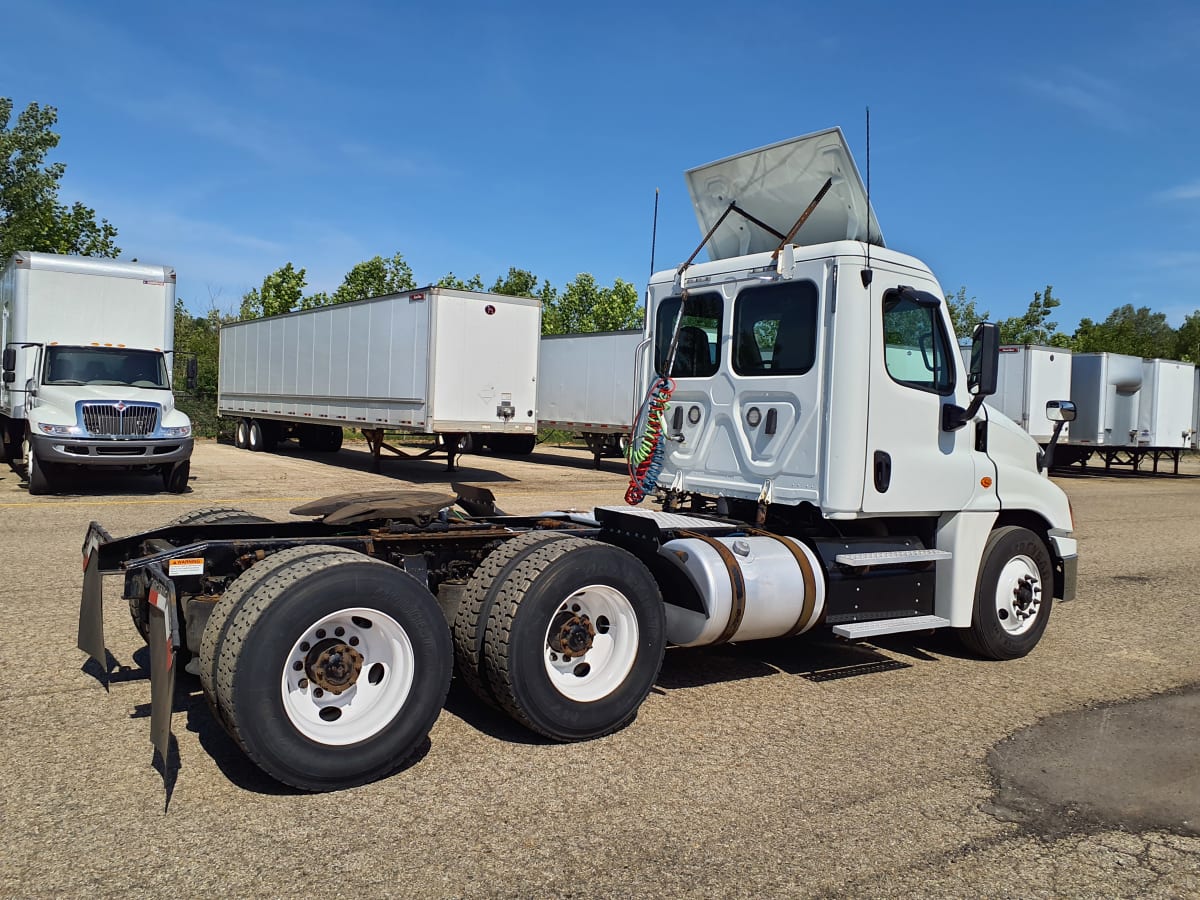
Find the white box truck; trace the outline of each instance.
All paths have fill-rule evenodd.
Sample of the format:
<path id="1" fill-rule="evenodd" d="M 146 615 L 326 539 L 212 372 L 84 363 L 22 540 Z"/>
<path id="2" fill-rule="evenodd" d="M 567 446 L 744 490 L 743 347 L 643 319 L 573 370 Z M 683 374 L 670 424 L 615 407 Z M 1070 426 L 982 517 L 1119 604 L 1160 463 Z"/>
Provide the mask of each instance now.
<path id="1" fill-rule="evenodd" d="M 358 428 L 366 437 L 377 466 L 382 449 L 409 456 L 384 442 L 385 432 L 437 435 L 451 470 L 458 452 L 487 442 L 496 452 L 529 453 L 536 443 L 536 386 L 541 307 L 537 299 L 433 287 L 227 325 L 220 332 L 218 412 L 235 421 L 235 445 L 254 451 L 272 450 L 280 440 L 294 435 L 308 449 L 335 451 L 341 447 L 342 428 Z"/>
<path id="2" fill-rule="evenodd" d="M 1196 369 L 1192 363 L 1160 359 L 1144 359 L 1143 364 L 1143 384 L 1140 394 L 1139 406 L 1138 443 L 1145 446 L 1186 448 L 1191 446 L 1193 431 L 1194 397 Z"/>
<path id="3" fill-rule="evenodd" d="M 537 395 L 538 427 L 563 430 L 582 435 L 593 455 L 597 467 L 605 454 L 621 453 L 626 449 L 638 399 L 635 395 L 635 354 L 644 340 L 642 331 L 627 331 L 542 336 L 540 344 L 539 376 Z"/>
<path id="4" fill-rule="evenodd" d="M 421 746 L 439 713 L 453 673 L 519 722 L 553 741 L 581 741 L 628 726 L 656 681 L 667 644 L 695 646 L 824 632 L 853 641 L 902 632 L 954 629 L 975 653 L 993 659 L 1019 658 L 1034 649 L 1049 623 L 1052 605 L 1075 594 L 1077 553 L 1068 498 L 1039 468 L 1039 445 L 1010 419 L 981 402 L 996 387 L 998 327 L 979 325 L 970 367 L 959 359 L 943 292 L 923 262 L 884 247 L 842 133 L 835 128 L 693 170 L 687 176 L 711 260 L 654 274 L 649 287 L 645 397 L 634 436 L 648 447 L 626 499 L 656 498 L 661 509 L 602 506 L 587 514 L 559 511 L 524 517 L 503 515 L 488 492 L 455 484 L 456 494 L 396 492 L 330 498 L 292 510 L 304 519 L 270 523 L 238 510 L 201 510 L 154 531 L 115 540 L 95 522 L 85 537 L 79 645 L 104 666 L 102 575 L 121 574 L 136 625 L 151 642 L 151 732 L 155 748 L 167 759 L 176 648 L 188 648 L 216 717 L 253 761 L 276 779 L 309 790 L 331 790 L 386 776 Z"/>
<path id="5" fill-rule="evenodd" d="M 30 494 L 49 492 L 64 468 L 111 469 L 116 466 L 160 473 L 167 491 L 181 492 L 187 489 L 193 443 L 190 419 L 175 407 L 171 380 L 176 276 L 172 267 L 33 252 L 17 252 L 0 272 L 0 341 L 3 347 L 3 382 L 0 386 L 0 424 L 6 456 L 26 477 Z"/>

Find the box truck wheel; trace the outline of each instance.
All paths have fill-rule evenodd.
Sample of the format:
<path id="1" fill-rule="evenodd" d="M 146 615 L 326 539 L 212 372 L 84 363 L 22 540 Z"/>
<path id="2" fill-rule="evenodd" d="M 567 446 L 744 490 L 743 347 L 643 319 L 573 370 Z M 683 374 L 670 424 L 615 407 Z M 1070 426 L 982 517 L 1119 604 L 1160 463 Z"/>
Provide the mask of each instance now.
<path id="1" fill-rule="evenodd" d="M 513 569 L 536 548 L 548 542 L 568 538 L 564 533 L 553 531 L 534 531 L 522 534 L 506 541 L 488 555 L 473 574 L 464 591 L 451 627 L 455 653 L 456 673 L 476 695 L 491 705 L 497 705 L 488 680 L 484 650 L 488 619 L 495 600 Z"/>
<path id="2" fill-rule="evenodd" d="M 186 492 L 188 488 L 188 480 L 190 476 L 190 459 L 163 466 L 162 473 L 164 488 L 169 492 L 178 494 Z"/>
<path id="3" fill-rule="evenodd" d="M 245 419 L 240 419 L 236 422 L 234 441 L 235 446 L 239 449 L 246 449 L 249 445 L 249 422 Z"/>
<path id="4" fill-rule="evenodd" d="M 37 458 L 28 435 L 22 443 L 22 454 L 24 461 L 28 490 L 31 495 L 41 495 L 49 493 L 51 489 L 50 484 L 51 467 Z"/>
<path id="5" fill-rule="evenodd" d="M 438 716 L 450 683 L 453 651 L 445 621 L 433 595 L 406 572 L 360 554 L 328 553 L 280 565 L 248 589 L 225 627 L 216 665 L 216 697 L 231 734 L 255 763 L 278 781 L 309 791 L 334 790 L 369 782 L 392 772 L 419 748 Z"/>
<path id="6" fill-rule="evenodd" d="M 339 426 L 323 426 L 319 449 L 320 452 L 339 452 L 342 446 L 344 437 L 343 429 Z"/>
<path id="7" fill-rule="evenodd" d="M 489 615 L 485 645 L 487 675 L 496 698 L 511 715 L 531 729 L 557 741 L 593 739 L 617 730 L 631 722 L 656 679 L 665 649 L 665 615 L 658 587 L 646 567 L 632 554 L 620 548 L 590 540 L 567 538 L 535 548 L 504 579 Z"/>
<path id="8" fill-rule="evenodd" d="M 166 528 L 183 525 L 238 524 L 265 523 L 271 520 L 238 508 L 226 507 L 209 507 L 194 510 L 175 518 L 160 527 Z M 145 598 L 131 597 L 128 601 L 131 617 L 136 629 L 144 641 L 149 640 L 148 621 L 149 611 Z M 186 641 L 186 633 L 181 635 Z"/>
<path id="9" fill-rule="evenodd" d="M 976 592 L 972 626 L 960 633 L 966 646 L 980 655 L 997 660 L 1013 659 L 1026 655 L 1036 646 L 1047 626 L 1053 600 L 1053 566 L 1045 543 L 1038 535 L 1023 527 L 1005 526 L 993 531 L 985 545 Z"/>
<path id="10" fill-rule="evenodd" d="M 247 448 L 254 452 L 260 452 L 265 450 L 263 428 L 260 420 L 250 420 L 248 425 L 247 442 Z"/>

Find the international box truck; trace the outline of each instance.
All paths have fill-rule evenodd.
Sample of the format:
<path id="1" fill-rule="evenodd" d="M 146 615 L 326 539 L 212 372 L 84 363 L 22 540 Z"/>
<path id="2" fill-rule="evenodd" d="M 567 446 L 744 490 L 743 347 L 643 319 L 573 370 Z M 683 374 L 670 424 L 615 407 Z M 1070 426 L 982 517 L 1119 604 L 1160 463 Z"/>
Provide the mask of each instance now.
<path id="1" fill-rule="evenodd" d="M 151 643 L 151 739 L 167 759 L 174 674 L 188 657 L 216 718 L 255 764 L 282 782 L 308 790 L 334 790 L 385 776 L 419 749 L 438 715 L 454 669 L 472 689 L 532 731 L 557 742 L 596 738 L 630 724 L 656 680 L 666 645 L 701 646 L 821 632 L 849 640 L 943 628 L 958 633 L 972 653 L 995 660 L 1031 653 L 1047 628 L 1054 603 L 1075 594 L 1077 552 L 1068 497 L 1041 470 L 1038 444 L 1009 418 L 982 403 L 997 385 L 999 341 L 996 325 L 979 325 L 969 366 L 960 360 L 943 292 L 924 262 L 885 247 L 841 130 L 832 129 L 696 168 L 687 175 L 704 240 L 689 260 L 650 278 L 645 337 L 650 351 L 636 361 L 640 397 L 625 505 L 505 516 L 489 492 L 459 484 L 450 493 L 392 491 L 332 497 L 296 508 L 290 521 L 270 521 L 238 509 L 200 509 L 157 529 L 118 539 L 94 522 L 85 535 L 79 645 L 105 667 L 102 576 L 119 574 L 135 625 Z M 1072 406 L 1064 397 L 1054 415 L 1069 420 Z M 402 343 L 390 353 L 404 362 L 413 344 Z M 710 260 L 692 264 L 703 246 Z"/>
<path id="2" fill-rule="evenodd" d="M 383 449 L 407 455 L 384 442 L 386 432 L 431 435 L 437 440 L 424 455 L 444 451 L 451 470 L 458 452 L 487 445 L 498 452 L 529 453 L 536 443 L 536 386 L 541 307 L 537 299 L 427 286 L 419 290 L 224 325 L 220 334 L 218 413 L 235 421 L 235 446 L 255 451 L 272 451 L 280 440 L 293 436 L 307 449 L 336 452 L 341 446 L 343 428 L 359 429 L 367 439 L 376 467 Z"/>
<path id="3" fill-rule="evenodd" d="M 172 374 L 176 274 L 169 266 L 20 251 L 9 259 L 0 276 L 0 343 L 3 347 L 3 380 L 0 384 L 0 430 L 7 459 L 25 476 L 30 494 L 51 492 L 67 468 L 95 472 L 117 468 L 142 470 L 160 475 L 166 490 L 177 493 L 187 490 L 193 441 L 190 419 L 174 405 Z"/>

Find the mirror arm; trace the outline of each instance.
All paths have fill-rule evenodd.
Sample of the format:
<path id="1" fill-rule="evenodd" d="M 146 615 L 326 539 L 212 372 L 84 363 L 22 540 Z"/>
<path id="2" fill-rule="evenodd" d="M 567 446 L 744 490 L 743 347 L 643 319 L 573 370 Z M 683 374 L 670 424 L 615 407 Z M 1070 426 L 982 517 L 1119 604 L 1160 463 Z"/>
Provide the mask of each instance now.
<path id="1" fill-rule="evenodd" d="M 975 394 L 966 410 L 954 404 L 945 404 L 942 408 L 942 430 L 950 432 L 958 430 L 974 419 L 986 398 L 983 394 Z"/>
<path id="2" fill-rule="evenodd" d="M 1038 471 L 1046 471 L 1053 465 L 1054 453 L 1060 434 L 1065 423 L 1062 419 L 1055 422 L 1051 438 L 1044 451 L 1039 453 L 1037 459 Z"/>

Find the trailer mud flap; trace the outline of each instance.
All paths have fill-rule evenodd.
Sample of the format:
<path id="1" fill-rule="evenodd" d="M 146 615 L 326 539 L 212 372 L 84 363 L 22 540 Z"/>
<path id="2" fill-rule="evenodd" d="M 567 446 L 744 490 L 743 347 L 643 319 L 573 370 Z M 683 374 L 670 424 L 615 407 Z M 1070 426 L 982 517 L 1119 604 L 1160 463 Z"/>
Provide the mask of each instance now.
<path id="1" fill-rule="evenodd" d="M 176 648 L 179 644 L 179 636 L 174 585 L 157 563 L 147 568 L 149 587 L 148 605 L 149 613 L 149 636 L 151 680 L 151 741 L 161 758 L 165 771 L 168 770 L 170 757 L 171 719 L 173 709 L 176 668 Z"/>
<path id="2" fill-rule="evenodd" d="M 111 540 L 111 536 L 99 523 L 92 521 L 89 526 L 82 549 L 84 571 L 78 629 L 77 646 L 91 657 L 101 668 L 103 674 L 101 680 L 107 691 L 110 668 L 104 640 L 102 576 L 99 566 L 98 546 Z"/>

